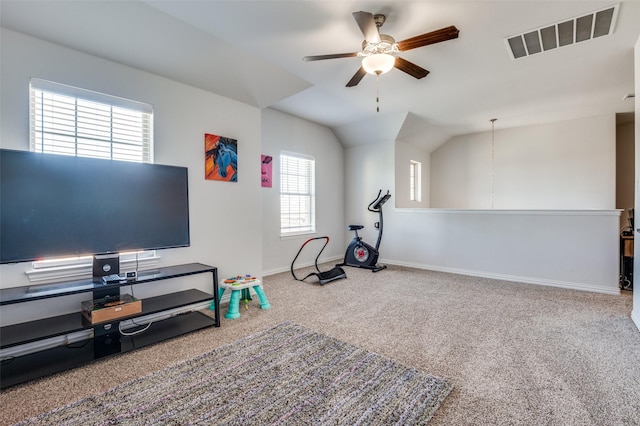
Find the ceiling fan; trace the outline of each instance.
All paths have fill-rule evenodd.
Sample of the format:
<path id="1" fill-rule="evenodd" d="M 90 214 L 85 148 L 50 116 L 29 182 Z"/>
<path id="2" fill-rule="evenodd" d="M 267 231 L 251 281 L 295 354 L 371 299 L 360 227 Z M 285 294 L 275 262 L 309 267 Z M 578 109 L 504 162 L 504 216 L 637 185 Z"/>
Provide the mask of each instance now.
<path id="1" fill-rule="evenodd" d="M 459 34 L 459 30 L 454 25 L 397 42 L 390 35 L 380 34 L 379 30 L 386 20 L 386 16 L 382 14 L 374 14 L 367 12 L 359 11 L 353 13 L 354 18 L 365 38 L 362 44 L 362 51 L 358 52 L 308 56 L 303 57 L 304 61 L 309 61 L 353 57 L 363 57 L 362 64 L 360 68 L 346 85 L 346 87 L 352 87 L 357 85 L 367 73 L 376 74 L 383 74 L 395 67 L 417 79 L 425 78 L 429 71 L 396 55 L 400 52 L 457 38 Z"/>

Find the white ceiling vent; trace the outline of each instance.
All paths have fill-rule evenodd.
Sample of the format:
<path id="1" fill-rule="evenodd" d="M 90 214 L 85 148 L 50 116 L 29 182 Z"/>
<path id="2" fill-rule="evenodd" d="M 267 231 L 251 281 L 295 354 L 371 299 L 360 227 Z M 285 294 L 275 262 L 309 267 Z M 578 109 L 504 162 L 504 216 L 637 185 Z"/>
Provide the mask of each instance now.
<path id="1" fill-rule="evenodd" d="M 525 33 L 512 36 L 505 39 L 510 55 L 515 59 L 527 56 L 599 37 L 607 35 L 613 32 L 618 12 L 619 4 L 612 6 L 578 17 L 529 31 Z"/>

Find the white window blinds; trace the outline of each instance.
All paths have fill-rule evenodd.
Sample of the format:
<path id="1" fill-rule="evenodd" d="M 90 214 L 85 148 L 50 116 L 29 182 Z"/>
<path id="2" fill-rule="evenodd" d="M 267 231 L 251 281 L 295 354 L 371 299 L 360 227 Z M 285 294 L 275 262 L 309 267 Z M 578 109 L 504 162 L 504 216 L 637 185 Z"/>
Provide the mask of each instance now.
<path id="1" fill-rule="evenodd" d="M 280 157 L 280 188 L 281 210 L 281 235 L 288 235 L 315 232 L 315 160 L 311 157 L 289 153 L 283 153 Z"/>
<path id="2" fill-rule="evenodd" d="M 32 78 L 30 82 L 30 150 L 36 152 L 150 163 L 153 163 L 153 110 L 150 105 L 130 100 L 40 79 Z M 46 260 L 33 262 L 33 269 L 26 272 L 32 282 L 51 281 L 85 276 L 91 273 L 92 257 L 78 257 L 65 259 Z M 136 268 L 143 261 L 146 267 L 155 265 L 158 260 L 154 250 L 136 253 L 121 253 L 121 266 L 135 261 Z"/>
<path id="3" fill-rule="evenodd" d="M 153 162 L 152 138 L 153 114 L 151 105 L 38 79 L 30 79 L 30 142 L 32 151 L 138 162 Z"/>

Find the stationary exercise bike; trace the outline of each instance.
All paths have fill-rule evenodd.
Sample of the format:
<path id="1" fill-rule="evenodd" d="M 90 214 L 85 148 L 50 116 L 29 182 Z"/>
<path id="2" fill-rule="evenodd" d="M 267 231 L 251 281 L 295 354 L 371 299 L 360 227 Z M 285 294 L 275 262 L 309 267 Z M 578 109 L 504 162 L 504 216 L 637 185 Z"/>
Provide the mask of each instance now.
<path id="1" fill-rule="evenodd" d="M 347 230 L 355 232 L 355 236 L 348 246 L 344 258 L 344 262 L 335 266 L 349 266 L 369 269 L 373 272 L 377 272 L 386 268 L 386 265 L 377 265 L 379 254 L 379 247 L 381 242 L 383 230 L 383 220 L 382 207 L 388 201 L 391 196 L 389 192 L 381 196 L 383 190 L 380 190 L 375 200 L 369 204 L 368 209 L 370 212 L 379 213 L 379 221 L 375 223 L 375 228 L 378 229 L 378 236 L 377 241 L 374 247 L 364 242 L 358 234 L 358 230 L 363 229 L 363 225 L 349 225 Z"/>

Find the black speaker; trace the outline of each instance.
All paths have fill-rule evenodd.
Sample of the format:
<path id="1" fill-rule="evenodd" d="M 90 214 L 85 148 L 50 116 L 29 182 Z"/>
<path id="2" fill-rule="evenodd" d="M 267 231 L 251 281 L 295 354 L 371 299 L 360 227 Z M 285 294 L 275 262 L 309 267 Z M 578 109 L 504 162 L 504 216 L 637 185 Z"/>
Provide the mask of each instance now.
<path id="1" fill-rule="evenodd" d="M 94 357 L 99 358 L 122 352 L 121 351 L 121 344 L 119 328 L 120 322 L 117 321 L 113 323 L 96 325 L 94 328 L 94 337 L 93 341 L 94 345 Z"/>
<path id="2" fill-rule="evenodd" d="M 93 277 L 99 277 L 120 273 L 119 254 L 110 254 L 108 255 L 95 255 L 93 259 Z"/>

